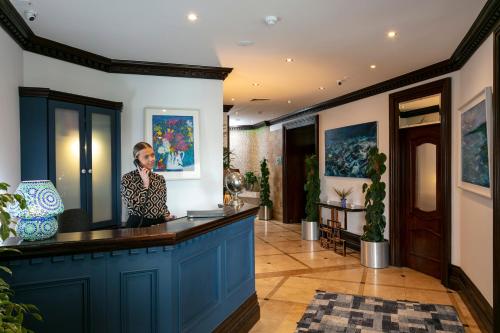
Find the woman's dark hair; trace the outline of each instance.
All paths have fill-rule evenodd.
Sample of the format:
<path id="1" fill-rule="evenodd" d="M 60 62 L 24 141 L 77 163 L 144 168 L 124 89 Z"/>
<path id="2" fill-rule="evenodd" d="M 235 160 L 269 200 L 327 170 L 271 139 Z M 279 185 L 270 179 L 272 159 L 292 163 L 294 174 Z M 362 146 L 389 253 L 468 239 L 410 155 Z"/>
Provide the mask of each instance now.
<path id="1" fill-rule="evenodd" d="M 145 142 L 138 142 L 138 143 L 134 145 L 133 150 L 133 155 L 134 159 L 137 158 L 138 153 L 142 150 L 146 148 L 152 148 L 152 147 L 149 143 Z"/>

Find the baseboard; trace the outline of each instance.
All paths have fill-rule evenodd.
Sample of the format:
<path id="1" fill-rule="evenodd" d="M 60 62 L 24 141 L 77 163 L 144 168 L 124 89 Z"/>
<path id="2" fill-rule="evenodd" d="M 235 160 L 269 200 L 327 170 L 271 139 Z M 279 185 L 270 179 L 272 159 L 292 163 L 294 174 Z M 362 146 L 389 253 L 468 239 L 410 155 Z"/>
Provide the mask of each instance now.
<path id="1" fill-rule="evenodd" d="M 347 231 L 345 230 L 341 230 L 341 239 L 345 240 L 346 246 L 346 247 L 359 252 L 360 250 L 360 237 L 362 236 Z"/>
<path id="2" fill-rule="evenodd" d="M 449 270 L 449 285 L 451 289 L 458 291 L 464 302 L 467 306 L 482 332 L 493 332 L 493 308 L 470 279 L 460 267 L 454 265 L 450 265 Z"/>
<path id="3" fill-rule="evenodd" d="M 216 328 L 213 332 L 220 333 L 243 333 L 249 332 L 252 327 L 259 321 L 260 317 L 260 309 L 256 293 L 254 293 L 236 310 L 227 318 L 220 324 Z"/>

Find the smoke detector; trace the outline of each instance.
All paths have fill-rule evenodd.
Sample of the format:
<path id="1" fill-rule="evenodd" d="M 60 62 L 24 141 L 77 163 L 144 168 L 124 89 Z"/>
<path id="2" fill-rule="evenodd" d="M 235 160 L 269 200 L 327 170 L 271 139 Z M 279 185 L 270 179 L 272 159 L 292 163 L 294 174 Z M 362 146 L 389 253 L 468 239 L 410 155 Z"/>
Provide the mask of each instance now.
<path id="1" fill-rule="evenodd" d="M 269 26 L 272 26 L 276 24 L 279 20 L 278 16 L 270 15 L 264 18 L 265 23 Z"/>

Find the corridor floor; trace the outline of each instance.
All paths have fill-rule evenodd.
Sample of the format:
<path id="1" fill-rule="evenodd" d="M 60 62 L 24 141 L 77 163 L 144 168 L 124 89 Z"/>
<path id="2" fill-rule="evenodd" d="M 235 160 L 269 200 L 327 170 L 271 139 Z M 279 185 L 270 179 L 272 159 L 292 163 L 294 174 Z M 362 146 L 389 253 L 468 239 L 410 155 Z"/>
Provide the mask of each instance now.
<path id="1" fill-rule="evenodd" d="M 300 225 L 284 224 L 278 221 L 267 221 L 255 220 L 256 287 L 261 313 L 260 321 L 252 328 L 251 333 L 263 332 L 278 333 L 284 332 L 292 333 L 316 290 L 321 290 L 394 299 L 453 305 L 457 311 L 462 322 L 465 326 L 467 332 L 480 332 L 468 309 L 464 304 L 459 294 L 442 286 L 439 280 L 407 268 L 392 267 L 381 270 L 369 269 L 360 265 L 359 252 L 349 251 L 346 257 L 320 247 L 317 241 L 301 241 Z"/>

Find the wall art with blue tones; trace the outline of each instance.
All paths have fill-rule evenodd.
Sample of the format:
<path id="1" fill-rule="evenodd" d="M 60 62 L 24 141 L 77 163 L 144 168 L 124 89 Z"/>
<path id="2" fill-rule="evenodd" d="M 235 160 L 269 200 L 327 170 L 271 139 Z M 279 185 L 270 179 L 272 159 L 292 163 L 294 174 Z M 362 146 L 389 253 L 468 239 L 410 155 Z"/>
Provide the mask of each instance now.
<path id="1" fill-rule="evenodd" d="M 162 174 L 167 180 L 182 179 L 200 179 L 199 143 L 199 110 L 177 109 L 145 108 L 145 141 L 151 144 L 155 153 L 155 163 L 154 172 Z"/>
<path id="2" fill-rule="evenodd" d="M 458 183 L 461 188 L 491 198 L 491 151 L 492 147 L 491 136 L 491 123 L 492 95 L 491 88 L 488 87 L 475 96 L 460 108 L 460 141 L 459 176 Z"/>
<path id="3" fill-rule="evenodd" d="M 377 121 L 327 130 L 325 132 L 325 176 L 347 177 L 360 178 L 367 178 L 368 153 L 371 148 L 377 146 Z"/>

